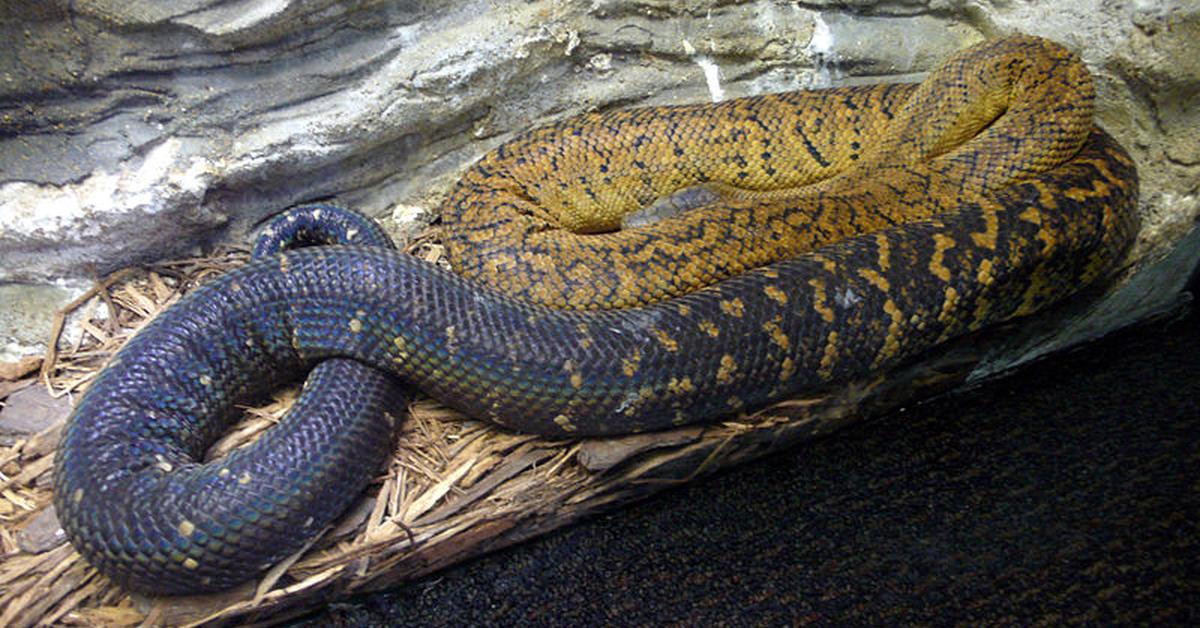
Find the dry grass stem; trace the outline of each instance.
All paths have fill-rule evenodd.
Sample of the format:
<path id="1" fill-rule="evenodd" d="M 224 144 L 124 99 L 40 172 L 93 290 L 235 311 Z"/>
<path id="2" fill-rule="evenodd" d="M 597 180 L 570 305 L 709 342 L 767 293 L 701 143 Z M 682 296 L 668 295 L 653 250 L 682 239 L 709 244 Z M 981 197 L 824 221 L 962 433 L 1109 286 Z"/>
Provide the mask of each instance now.
<path id="1" fill-rule="evenodd" d="M 959 381 L 972 361 L 956 357 L 954 372 L 930 379 L 928 369 L 912 368 L 889 377 L 831 392 L 826 396 L 789 400 L 755 414 L 704 427 L 687 427 L 663 433 L 580 441 L 555 441 L 511 432 L 460 416 L 428 398 L 412 401 L 393 456 L 361 501 L 307 548 L 284 561 L 256 583 L 218 595 L 150 600 L 130 595 L 93 570 L 64 541 L 42 528 L 58 525 L 50 513 L 50 473 L 60 425 L 0 450 L 0 625 L 184 625 L 268 621 L 349 593 L 395 585 L 482 553 L 549 531 L 583 516 L 651 494 L 713 470 L 783 448 L 847 422 Z M 132 334 L 194 287 L 244 262 L 245 251 L 227 248 L 208 256 L 123 271 L 96 281 L 95 287 L 56 316 L 51 348 L 45 358 L 0 366 L 0 400 L 39 379 L 56 398 L 84 390 L 113 354 Z M 209 456 L 218 456 L 247 443 L 283 417 L 298 392 L 293 388 L 280 391 L 262 405 L 245 409 L 245 419 L 210 449 Z M 424 237 L 410 247 L 411 252 L 435 263 L 444 263 L 441 246 Z M 60 338 L 66 319 L 79 316 L 83 336 L 69 347 Z"/>

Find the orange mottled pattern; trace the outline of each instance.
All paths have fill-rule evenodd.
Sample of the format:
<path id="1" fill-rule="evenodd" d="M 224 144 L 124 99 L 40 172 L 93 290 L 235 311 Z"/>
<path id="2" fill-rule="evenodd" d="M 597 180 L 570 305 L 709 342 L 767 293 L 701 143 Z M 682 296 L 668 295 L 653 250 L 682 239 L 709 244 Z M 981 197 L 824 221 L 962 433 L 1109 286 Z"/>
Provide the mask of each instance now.
<path id="1" fill-rule="evenodd" d="M 1094 90 L 1086 67 L 1067 49 L 1040 38 L 1018 36 L 981 44 L 954 55 L 920 84 L 886 84 L 759 96 L 712 104 L 654 107 L 583 114 L 522 134 L 489 153 L 467 171 L 443 205 L 446 241 L 455 271 L 511 294 L 556 307 L 584 309 L 629 307 L 684 294 L 733 275 L 858 235 L 936 216 L 982 200 L 1014 182 L 1038 177 L 1074 156 L 1091 131 Z M 637 228 L 621 229 L 622 217 L 697 186 L 711 191 L 715 200 Z M 987 238 L 958 242 L 959 234 L 945 234 L 959 246 L 987 246 Z"/>

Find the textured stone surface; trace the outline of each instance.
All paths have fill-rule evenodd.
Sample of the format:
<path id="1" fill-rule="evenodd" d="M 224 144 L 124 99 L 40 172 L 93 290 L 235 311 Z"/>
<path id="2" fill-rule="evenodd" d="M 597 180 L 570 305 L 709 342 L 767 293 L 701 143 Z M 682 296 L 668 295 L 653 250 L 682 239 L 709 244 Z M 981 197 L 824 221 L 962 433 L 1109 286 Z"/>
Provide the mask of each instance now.
<path id="1" fill-rule="evenodd" d="M 71 409 L 71 400 L 65 397 L 56 398 L 51 397 L 44 386 L 31 386 L 18 391 L 8 396 L 0 409 L 0 446 L 10 446 L 16 442 L 48 429 L 65 420 Z"/>
<path id="2" fill-rule="evenodd" d="M 0 32 L 10 44 L 0 59 L 0 281 L 42 285 L 57 277 L 84 277 L 141 260 L 170 257 L 212 240 L 241 240 L 263 217 L 291 204 L 329 198 L 389 220 L 399 234 L 434 216 L 439 198 L 466 164 L 517 130 L 584 110 L 642 103 L 687 102 L 896 77 L 915 80 L 943 55 L 986 37 L 1019 31 L 1049 36 L 1081 52 L 1098 79 L 1100 120 L 1134 155 L 1141 167 L 1146 228 L 1131 262 L 1151 269 L 1193 225 L 1200 210 L 1200 114 L 1192 97 L 1200 88 L 1200 5 L 1183 0 L 1139 1 L 886 0 L 710 2 L 666 0 L 520 1 L 200 0 L 166 3 L 143 0 L 8 0 L 0 10 Z M 1179 285 L 1149 281 L 1161 289 L 1126 307 L 1111 327 L 1171 301 Z M 36 342 L 16 341 L 12 321 L 2 321 L 0 343 L 35 353 Z M 15 288 L 3 298 L 16 304 L 23 292 Z M 1194 254 L 1174 263 L 1194 265 Z"/>
<path id="3" fill-rule="evenodd" d="M 41 353 L 51 331 L 54 313 L 87 289 L 78 281 L 59 281 L 45 284 L 0 284 L 0 362 L 12 361 L 23 355 Z M 78 331 L 72 329 L 72 338 L 78 337 Z"/>
<path id="4" fill-rule="evenodd" d="M 45 552 L 58 546 L 66 540 L 66 536 L 57 519 L 55 510 L 53 506 L 49 506 L 38 513 L 17 533 L 16 538 L 18 546 L 22 551 L 31 554 L 37 554 Z"/>

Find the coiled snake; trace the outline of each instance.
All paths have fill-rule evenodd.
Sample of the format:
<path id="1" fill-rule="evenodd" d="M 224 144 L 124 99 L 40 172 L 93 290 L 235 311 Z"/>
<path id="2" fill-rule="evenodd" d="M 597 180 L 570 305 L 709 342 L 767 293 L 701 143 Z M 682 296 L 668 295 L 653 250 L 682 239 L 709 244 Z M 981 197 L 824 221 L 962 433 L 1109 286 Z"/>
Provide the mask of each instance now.
<path id="1" fill-rule="evenodd" d="M 388 451 L 397 399 L 391 376 L 477 418 L 518 430 L 561 437 L 628 433 L 708 420 L 888 368 L 952 337 L 1037 310 L 1105 274 L 1136 233 L 1136 172 L 1127 154 L 1091 121 L 1094 95 L 1089 75 L 1076 56 L 1043 39 L 1011 36 L 957 53 L 920 85 L 881 85 L 755 97 L 711 105 L 657 107 L 583 115 L 517 136 L 468 170 L 443 207 L 457 275 L 383 247 L 313 246 L 260 258 L 196 290 L 149 324 L 118 353 L 80 401 L 65 432 L 55 470 L 57 512 L 71 542 L 98 569 L 127 587 L 160 594 L 215 590 L 253 577 L 330 523 L 361 489 Z M 296 409 L 257 442 L 221 460 L 197 462 L 230 419 L 232 403 L 317 364 Z M 642 227 L 619 229 L 623 215 L 679 205 L 685 208 Z M 293 215 L 289 220 L 323 220 L 320 208 Z M 360 229 L 350 226 L 339 237 L 354 243 Z"/>

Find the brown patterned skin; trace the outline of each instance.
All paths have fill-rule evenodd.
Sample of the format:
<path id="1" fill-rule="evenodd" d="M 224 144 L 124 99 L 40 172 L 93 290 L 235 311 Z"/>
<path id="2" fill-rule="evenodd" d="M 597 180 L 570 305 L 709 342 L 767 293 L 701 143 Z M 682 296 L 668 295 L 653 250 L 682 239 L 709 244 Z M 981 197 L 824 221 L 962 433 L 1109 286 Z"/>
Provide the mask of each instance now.
<path id="1" fill-rule="evenodd" d="M 463 220 L 449 240 L 466 275 L 493 278 L 499 291 L 383 246 L 316 246 L 259 258 L 189 293 L 132 338 L 91 385 L 68 422 L 55 463 L 55 506 L 69 540 L 93 564 L 125 586 L 149 592 L 178 593 L 225 588 L 265 570 L 329 524 L 361 491 L 386 454 L 391 422 L 379 420 L 397 407 L 393 377 L 475 418 L 551 438 L 623 434 L 706 421 L 884 371 L 950 338 L 1042 308 L 1109 272 L 1136 234 L 1137 171 L 1123 149 L 1090 122 L 1092 91 L 1078 60 L 1053 44 L 1023 37 L 991 42 L 960 54 L 921 86 L 884 86 L 757 98 L 712 106 L 648 109 L 580 117 L 517 139 L 471 169 L 449 203 Z M 224 458 L 201 462 L 207 448 L 227 426 L 237 402 L 318 363 L 293 412 L 256 442 Z M 548 226 L 551 213 L 588 232 L 612 228 L 626 211 L 664 195 L 690 204 L 698 181 L 725 198 L 634 230 L 583 235 Z M 323 233 L 336 208 L 318 206 L 286 213 L 279 223 Z M 589 192 L 622 208 L 598 219 L 580 217 L 592 202 Z M 349 218 L 333 241 L 361 242 L 364 226 Z M 547 306 L 624 305 L 651 301 L 638 307 L 582 310 Z M 269 240 L 287 249 L 292 236 L 277 233 Z M 693 281 L 729 277 L 697 290 Z M 467 244 L 479 245 L 474 257 L 461 256 Z"/>
<path id="2" fill-rule="evenodd" d="M 855 235 L 937 215 L 980 200 L 1015 181 L 1036 177 L 1074 156 L 1091 131 L 1094 92 L 1089 73 L 1076 56 L 1055 43 L 1035 37 L 1017 36 L 981 44 L 954 55 L 921 84 L 889 84 L 759 96 L 714 104 L 655 107 L 586 114 L 527 132 L 485 156 L 463 176 L 443 206 L 447 245 L 455 272 L 527 299 L 552 306 L 583 309 L 633 306 L 684 294 L 727 277 Z M 721 199 L 641 228 L 618 230 L 623 216 L 679 191 L 704 185 Z"/>

